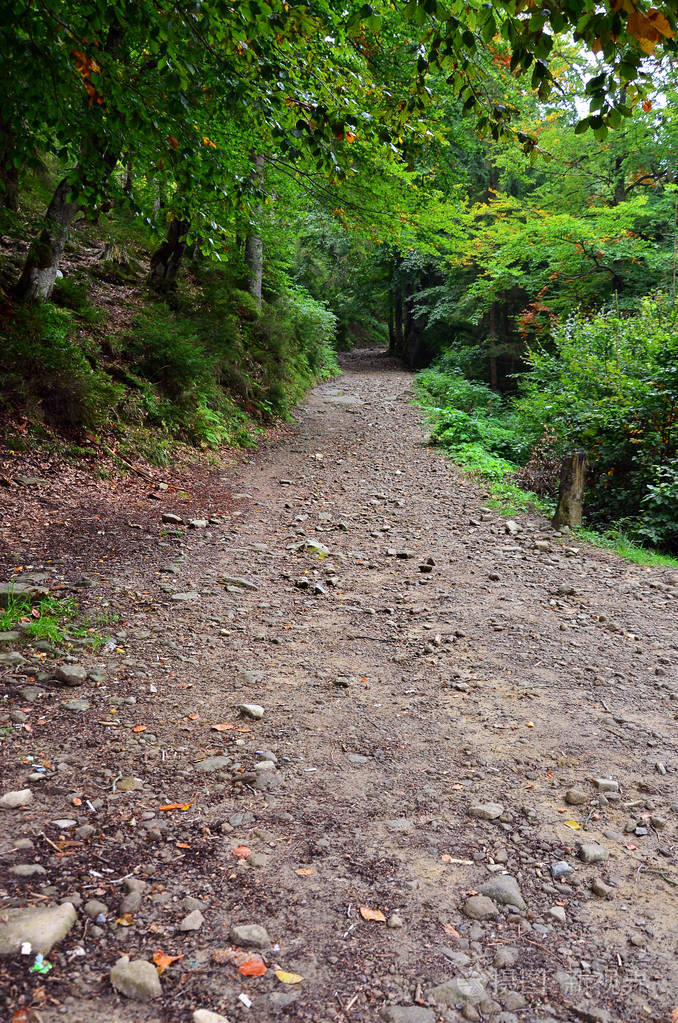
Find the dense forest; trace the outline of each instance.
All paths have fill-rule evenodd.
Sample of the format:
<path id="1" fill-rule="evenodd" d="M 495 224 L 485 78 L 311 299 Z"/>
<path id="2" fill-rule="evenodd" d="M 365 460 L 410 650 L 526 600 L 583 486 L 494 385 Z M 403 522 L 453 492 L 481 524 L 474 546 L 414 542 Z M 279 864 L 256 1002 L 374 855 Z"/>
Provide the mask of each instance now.
<path id="1" fill-rule="evenodd" d="M 311 383 L 336 373 L 336 349 L 378 343 L 419 372 L 415 390 L 431 421 L 431 440 L 513 500 L 552 501 L 564 452 L 582 447 L 590 459 L 585 521 L 669 553 L 678 550 L 678 315 L 676 301 L 678 206 L 678 92 L 674 3 L 500 0 L 491 3 L 424 0 L 335 5 L 328 0 L 167 3 L 163 0 L 6 0 L 0 12 L 0 335 L 0 410 L 5 445 L 16 451 L 29 444 L 58 444 L 75 457 L 103 450 L 166 462 L 174 444 L 252 444 L 274 416 L 286 415 Z"/>

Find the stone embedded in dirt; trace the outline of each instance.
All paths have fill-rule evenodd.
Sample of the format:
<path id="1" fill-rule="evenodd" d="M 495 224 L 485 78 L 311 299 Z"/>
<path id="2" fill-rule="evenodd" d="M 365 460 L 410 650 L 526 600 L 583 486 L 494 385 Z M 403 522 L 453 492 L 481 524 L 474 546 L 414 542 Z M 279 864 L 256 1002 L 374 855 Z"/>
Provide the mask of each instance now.
<path id="1" fill-rule="evenodd" d="M 194 770 L 204 773 L 208 773 L 225 770 L 232 766 L 232 762 L 231 758 L 224 756 L 215 756 L 198 762 L 194 764 Z"/>
<path id="2" fill-rule="evenodd" d="M 70 818 L 59 818 L 51 821 L 51 824 L 63 830 L 77 827 L 78 822 L 74 819 Z"/>
<path id="3" fill-rule="evenodd" d="M 200 593 L 196 591 L 185 591 L 187 592 L 175 593 L 170 596 L 170 600 L 177 602 L 191 602 L 200 599 Z"/>
<path id="4" fill-rule="evenodd" d="M 81 826 L 77 828 L 75 834 L 78 839 L 86 840 L 93 836 L 96 832 L 96 828 L 92 825 L 87 824 Z"/>
<path id="5" fill-rule="evenodd" d="M 36 863 L 30 864 L 24 863 L 26 864 L 18 864 L 9 868 L 9 872 L 15 876 L 20 877 L 29 877 L 46 875 L 47 871 L 42 865 Z"/>
<path id="6" fill-rule="evenodd" d="M 599 791 L 606 793 L 617 793 L 619 790 L 619 782 L 615 780 L 607 778 L 599 778 L 595 780 L 595 784 Z"/>
<path id="7" fill-rule="evenodd" d="M 551 546 L 550 542 L 546 540 L 536 540 L 533 545 L 534 549 L 541 552 L 545 552 L 550 550 Z"/>
<path id="8" fill-rule="evenodd" d="M 582 790 L 575 787 L 568 790 L 565 794 L 565 802 L 571 805 L 578 805 L 586 803 L 589 799 L 589 795 Z"/>
<path id="9" fill-rule="evenodd" d="M 566 924 L 566 914 L 565 909 L 561 906 L 556 906 L 551 907 L 547 912 L 547 915 L 561 924 L 564 925 Z"/>
<path id="10" fill-rule="evenodd" d="M 193 1023 L 230 1023 L 226 1016 L 208 1010 L 200 1009 L 193 1012 Z"/>
<path id="11" fill-rule="evenodd" d="M 479 891 L 481 895 L 487 896 L 495 902 L 504 905 L 511 906 L 523 912 L 527 908 L 516 879 L 509 875 L 497 875 L 480 886 Z"/>
<path id="12" fill-rule="evenodd" d="M 590 887 L 592 892 L 597 896 L 601 898 L 608 898 L 612 897 L 614 889 L 599 878 L 594 878 L 591 883 Z"/>
<path id="13" fill-rule="evenodd" d="M 510 535 L 516 535 L 522 531 L 521 527 L 518 523 L 510 519 L 505 522 L 505 532 Z"/>
<path id="14" fill-rule="evenodd" d="M 476 895 L 467 899 L 464 905 L 463 910 L 464 914 L 471 919 L 480 920 L 484 920 L 491 919 L 497 916 L 498 910 L 494 902 L 489 898 L 483 895 Z"/>
<path id="15" fill-rule="evenodd" d="M 400 818 L 391 820 L 388 823 L 388 830 L 395 833 L 405 834 L 412 832 L 415 826 L 413 821 L 405 818 Z"/>
<path id="16" fill-rule="evenodd" d="M 300 576 L 295 579 L 293 584 L 296 588 L 301 589 L 308 589 L 310 586 L 310 580 L 304 576 Z"/>
<path id="17" fill-rule="evenodd" d="M 452 1007 L 474 1005 L 487 999 L 488 995 L 479 979 L 474 978 L 468 979 L 461 977 L 456 977 L 448 980 L 428 991 L 428 997 L 441 1004 Z"/>
<path id="18" fill-rule="evenodd" d="M 63 940 L 78 920 L 74 906 L 69 901 L 56 906 L 44 906 L 28 908 L 11 908 L 3 910 L 0 916 L 0 956 L 8 956 L 17 954 L 25 942 L 30 943 L 32 952 L 47 955 L 55 944 Z"/>
<path id="19" fill-rule="evenodd" d="M 467 812 L 469 817 L 490 821 L 497 819 L 503 814 L 504 810 L 503 805 L 494 803 L 485 803 L 483 804 L 475 804 L 470 807 Z"/>
<path id="20" fill-rule="evenodd" d="M 60 705 L 67 710 L 77 712 L 84 712 L 90 709 L 91 705 L 90 702 L 84 699 L 76 699 L 72 700 L 66 701 Z"/>
<path id="21" fill-rule="evenodd" d="M 5 632 L 0 632 L 0 644 L 16 642 L 22 638 L 22 633 L 15 631 L 7 631 Z"/>
<path id="22" fill-rule="evenodd" d="M 26 658 L 16 651 L 11 651 L 13 652 L 0 653 L 0 665 L 7 665 L 7 666 L 23 664 L 26 662 Z"/>
<path id="23" fill-rule="evenodd" d="M 12 791 L 7 793 L 0 798 L 0 808 L 7 809 L 15 809 L 29 805 L 33 802 L 34 798 L 32 790 L 28 789 Z"/>
<path id="24" fill-rule="evenodd" d="M 514 966 L 518 962 L 520 955 L 520 951 L 517 947 L 507 946 L 501 946 L 496 952 L 493 961 L 494 968 L 500 969 Z"/>
<path id="25" fill-rule="evenodd" d="M 413 550 L 405 548 L 397 551 L 396 554 L 396 558 L 403 560 L 407 560 L 412 559 L 416 557 L 416 552 Z"/>
<path id="26" fill-rule="evenodd" d="M 203 529 L 208 527 L 209 523 L 207 519 L 196 518 L 189 520 L 188 524 L 189 528 L 194 529 Z"/>
<path id="27" fill-rule="evenodd" d="M 49 592 L 48 588 L 33 583 L 11 582 L 0 582 L 0 607 L 7 608 L 11 598 L 24 598 L 32 602 L 37 601 L 44 597 L 48 596 Z"/>
<path id="28" fill-rule="evenodd" d="M 400 916 L 394 913 L 388 918 L 387 922 L 387 926 L 391 929 L 399 929 L 403 927 L 404 923 Z"/>
<path id="29" fill-rule="evenodd" d="M 243 715 L 256 720 L 263 718 L 264 714 L 264 708 L 259 705 L 246 703 L 239 706 L 239 710 Z"/>
<path id="30" fill-rule="evenodd" d="M 435 1023 L 435 1016 L 433 1010 L 429 1008 L 421 1006 L 386 1006 L 381 1011 L 381 1018 L 387 1023 Z"/>
<path id="31" fill-rule="evenodd" d="M 239 577 L 234 577 L 224 576 L 219 579 L 219 581 L 222 585 L 235 587 L 251 591 L 255 591 L 258 590 L 258 586 L 254 583 L 246 579 Z"/>
<path id="32" fill-rule="evenodd" d="M 131 961 L 128 956 L 124 956 L 117 960 L 110 973 L 111 984 L 117 992 L 128 998 L 143 1002 L 148 1002 L 162 995 L 162 990 L 157 971 L 154 965 L 147 961 L 139 959 Z"/>
<path id="33" fill-rule="evenodd" d="M 182 523 L 183 521 L 182 517 L 176 514 L 168 512 L 162 512 L 161 518 L 163 523 L 177 525 Z"/>
<path id="34" fill-rule="evenodd" d="M 78 686 L 86 683 L 88 671 L 84 666 L 76 664 L 65 664 L 52 669 L 51 673 L 53 678 L 66 686 Z"/>
<path id="35" fill-rule="evenodd" d="M 85 903 L 83 909 L 86 915 L 93 919 L 95 919 L 101 915 L 106 916 L 109 911 L 108 906 L 99 900 L 93 899 Z"/>
<path id="36" fill-rule="evenodd" d="M 267 932 L 264 927 L 256 924 L 233 925 L 230 930 L 230 939 L 233 944 L 243 947 L 250 947 L 263 949 L 269 947 L 271 943 Z"/>
<path id="37" fill-rule="evenodd" d="M 595 843 L 586 843 L 581 845 L 579 852 L 580 859 L 585 863 L 589 864 L 607 860 L 610 854 L 607 849 Z"/>
<path id="38" fill-rule="evenodd" d="M 115 782 L 115 790 L 120 792 L 139 791 L 143 789 L 143 781 L 140 779 L 133 776 L 126 776 L 119 779 Z"/>
<path id="39" fill-rule="evenodd" d="M 199 909 L 195 909 L 183 918 L 179 925 L 179 929 L 182 931 L 196 931 L 200 929 L 204 922 L 204 918 Z"/>
<path id="40" fill-rule="evenodd" d="M 551 866 L 551 877 L 557 880 L 570 875 L 574 872 L 574 868 L 565 860 L 555 862 Z"/>
<path id="41" fill-rule="evenodd" d="M 371 762 L 371 758 L 360 754 L 350 753 L 352 754 L 347 754 L 347 760 L 352 764 L 359 766 L 367 764 Z"/>

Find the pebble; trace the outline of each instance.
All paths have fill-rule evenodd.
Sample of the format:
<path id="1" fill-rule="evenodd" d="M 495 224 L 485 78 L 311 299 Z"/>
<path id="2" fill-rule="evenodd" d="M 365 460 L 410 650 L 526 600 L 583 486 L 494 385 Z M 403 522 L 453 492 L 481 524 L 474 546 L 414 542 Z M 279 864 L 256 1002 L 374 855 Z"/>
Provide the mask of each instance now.
<path id="1" fill-rule="evenodd" d="M 594 878 L 591 883 L 591 891 L 597 896 L 601 898 L 607 898 L 612 896 L 613 892 L 613 888 L 609 885 L 599 878 Z"/>
<path id="2" fill-rule="evenodd" d="M 388 918 L 387 922 L 387 926 L 392 929 L 401 929 L 404 925 L 403 921 L 398 914 L 394 913 Z"/>
<path id="3" fill-rule="evenodd" d="M 364 765 L 370 763 L 370 758 L 366 756 L 359 754 L 347 754 L 347 760 L 354 765 L 359 766 Z"/>
<path id="4" fill-rule="evenodd" d="M 608 792 L 615 793 L 619 791 L 619 783 L 615 780 L 604 778 L 595 779 L 595 784 L 599 791 L 607 793 Z"/>
<path id="5" fill-rule="evenodd" d="M 12 791 L 7 793 L 0 798 L 0 807 L 4 809 L 15 809 L 29 805 L 33 802 L 34 798 L 32 790 L 28 789 Z"/>
<path id="6" fill-rule="evenodd" d="M 74 699 L 62 703 L 62 707 L 67 710 L 77 712 L 85 712 L 90 709 L 91 703 L 84 699 Z"/>
<path id="7" fill-rule="evenodd" d="M 517 948 L 509 946 L 503 946 L 496 951 L 493 962 L 495 968 L 500 969 L 514 966 L 518 961 L 521 951 Z"/>
<path id="8" fill-rule="evenodd" d="M 163 512 L 161 516 L 162 522 L 169 524 L 180 525 L 183 521 L 181 516 L 168 512 Z"/>
<path id="9" fill-rule="evenodd" d="M 47 955 L 54 945 L 63 940 L 76 923 L 77 915 L 74 907 L 69 901 L 56 906 L 44 906 L 28 908 L 12 908 L 4 909 L 0 917 L 0 956 L 16 955 L 22 946 L 26 942 L 30 943 L 33 952 Z"/>
<path id="10" fill-rule="evenodd" d="M 9 872 L 15 876 L 20 877 L 29 877 L 46 875 L 47 871 L 42 865 L 33 863 L 35 864 L 18 864 L 9 868 Z"/>
<path id="11" fill-rule="evenodd" d="M 98 900 L 90 900 L 84 904 L 83 908 L 86 915 L 95 920 L 100 915 L 106 916 L 109 911 L 107 905 Z"/>
<path id="12" fill-rule="evenodd" d="M 154 965 L 148 961 L 139 959 L 131 961 L 128 956 L 122 956 L 115 964 L 110 973 L 111 984 L 117 992 L 128 998 L 143 1002 L 147 1002 L 161 996 L 162 990 L 157 971 Z"/>
<path id="13" fill-rule="evenodd" d="M 484 920 L 491 919 L 497 916 L 498 910 L 494 902 L 486 896 L 482 895 L 476 895 L 467 899 L 464 905 L 463 910 L 464 914 L 471 919 L 480 920 Z"/>
<path id="14" fill-rule="evenodd" d="M 496 875 L 479 887 L 480 894 L 487 896 L 495 902 L 504 905 L 512 906 L 523 912 L 527 907 L 516 879 L 509 875 Z"/>
<path id="15" fill-rule="evenodd" d="M 589 798 L 588 794 L 580 789 L 572 788 L 565 793 L 565 801 L 570 805 L 580 805 L 588 802 Z"/>
<path id="16" fill-rule="evenodd" d="M 565 860 L 555 862 L 551 866 L 551 874 L 554 879 L 559 879 L 570 875 L 574 872 L 574 868 Z"/>
<path id="17" fill-rule="evenodd" d="M 209 1010 L 200 1009 L 193 1012 L 193 1023 L 229 1023 L 229 1020 L 224 1016 Z"/>
<path id="18" fill-rule="evenodd" d="M 243 715 L 256 720 L 263 718 L 264 714 L 264 709 L 262 706 L 255 704 L 250 704 L 246 703 L 239 706 L 239 710 Z"/>
<path id="19" fill-rule="evenodd" d="M 131 776 L 126 776 L 117 780 L 115 784 L 115 790 L 121 792 L 138 791 L 143 790 L 143 782 L 141 779 Z"/>
<path id="20" fill-rule="evenodd" d="M 196 931 L 200 929 L 204 922 L 204 918 L 199 909 L 195 909 L 183 918 L 179 926 L 180 931 Z"/>
<path id="21" fill-rule="evenodd" d="M 74 819 L 68 818 L 60 818 L 60 819 L 51 820 L 51 824 L 63 830 L 77 827 L 78 822 Z"/>
<path id="22" fill-rule="evenodd" d="M 429 1008 L 421 1006 L 387 1006 L 382 1009 L 380 1014 L 385 1023 L 435 1023 L 435 1018 L 433 1010 Z"/>
<path id="23" fill-rule="evenodd" d="M 207 519 L 196 518 L 189 520 L 188 524 L 189 528 L 194 529 L 203 529 L 208 527 L 209 523 Z"/>
<path id="24" fill-rule="evenodd" d="M 428 996 L 438 1003 L 452 1007 L 474 1005 L 487 999 L 487 993 L 479 980 L 456 977 L 448 980 L 428 991 Z"/>
<path id="25" fill-rule="evenodd" d="M 561 906 L 553 906 L 547 911 L 547 915 L 561 924 L 564 925 L 566 924 L 566 914 L 565 909 Z"/>
<path id="26" fill-rule="evenodd" d="M 224 756 L 214 756 L 198 762 L 194 765 L 194 770 L 203 773 L 209 773 L 223 770 L 232 767 L 232 762 L 231 758 Z"/>
<path id="27" fill-rule="evenodd" d="M 177 602 L 189 602 L 197 600 L 201 597 L 198 591 L 187 591 L 185 592 L 175 593 L 170 596 L 170 600 Z"/>
<path id="28" fill-rule="evenodd" d="M 504 810 L 503 805 L 495 803 L 487 803 L 483 804 L 475 804 L 469 807 L 467 812 L 469 816 L 478 819 L 490 821 L 497 819 L 503 814 Z"/>
<path id="29" fill-rule="evenodd" d="M 55 668 L 52 672 L 52 677 L 56 680 L 67 686 L 78 686 L 84 684 L 87 680 L 88 671 L 84 666 L 76 664 L 66 664 Z"/>
<path id="30" fill-rule="evenodd" d="M 264 927 L 256 924 L 248 924 L 244 925 L 235 925 L 231 927 L 230 934 L 230 939 L 233 944 L 243 947 L 266 948 L 271 944 L 270 939 Z"/>
<path id="31" fill-rule="evenodd" d="M 589 864 L 601 861 L 608 860 L 609 854 L 607 849 L 595 843 L 586 843 L 581 846 L 579 850 L 579 858 L 585 863 Z"/>

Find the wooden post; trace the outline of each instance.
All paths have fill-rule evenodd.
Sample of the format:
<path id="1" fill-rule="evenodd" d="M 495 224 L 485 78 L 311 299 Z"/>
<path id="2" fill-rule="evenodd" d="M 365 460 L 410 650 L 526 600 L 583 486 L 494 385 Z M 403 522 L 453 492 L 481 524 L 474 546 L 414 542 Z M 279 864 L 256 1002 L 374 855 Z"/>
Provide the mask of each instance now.
<path id="1" fill-rule="evenodd" d="M 558 506 L 552 521 L 553 526 L 557 529 L 565 525 L 572 527 L 580 526 L 582 522 L 582 509 L 586 470 L 588 460 L 586 451 L 580 450 L 575 450 L 568 453 L 562 461 Z"/>

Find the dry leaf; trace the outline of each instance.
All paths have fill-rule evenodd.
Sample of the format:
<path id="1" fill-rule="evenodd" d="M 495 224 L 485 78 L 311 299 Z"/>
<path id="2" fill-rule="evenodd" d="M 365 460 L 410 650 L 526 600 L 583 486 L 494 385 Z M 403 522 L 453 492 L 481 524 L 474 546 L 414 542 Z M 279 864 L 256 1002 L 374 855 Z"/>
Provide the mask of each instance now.
<path id="1" fill-rule="evenodd" d="M 573 820 L 564 820 L 564 825 L 572 830 L 581 830 L 581 825 L 577 821 Z"/>
<path id="2" fill-rule="evenodd" d="M 199 714 L 197 713 L 193 713 L 188 715 L 187 716 L 189 720 L 198 720 L 199 718 Z"/>
<path id="3" fill-rule="evenodd" d="M 137 725 L 131 730 L 135 733 L 139 733 L 144 731 L 147 730 L 148 725 Z"/>
<path id="4" fill-rule="evenodd" d="M 233 854 L 236 858 L 243 859 L 248 858 L 251 854 L 251 849 L 245 846 L 238 846 L 233 850 Z"/>
<path id="5" fill-rule="evenodd" d="M 253 977 L 264 976 L 268 969 L 262 961 L 253 959 L 247 961 L 238 967 L 238 972 L 244 976 Z"/>
<path id="6" fill-rule="evenodd" d="M 447 935 L 458 938 L 460 937 L 460 933 L 451 925 L 447 923 L 443 923 L 443 927 Z"/>
<path id="7" fill-rule="evenodd" d="M 174 962 L 184 958 L 184 954 L 173 956 L 168 955 L 159 950 L 157 950 L 153 955 L 153 962 L 155 963 L 159 977 L 161 976 L 170 965 Z"/>
<path id="8" fill-rule="evenodd" d="M 531 721 L 529 721 L 525 723 L 525 726 L 529 728 L 533 728 L 534 727 L 534 723 Z"/>
<path id="9" fill-rule="evenodd" d="M 297 875 L 303 877 L 307 877 L 315 874 L 315 868 L 310 867 L 308 868 L 300 868 L 294 871 Z"/>
<path id="10" fill-rule="evenodd" d="M 178 848 L 187 849 L 191 849 L 191 844 L 179 841 L 176 843 L 176 847 Z"/>
<path id="11" fill-rule="evenodd" d="M 134 919 L 130 913 L 125 913 L 116 919 L 115 923 L 120 926 L 125 927 L 134 926 Z"/>
<path id="12" fill-rule="evenodd" d="M 673 1009 L 672 1013 L 671 1018 L 672 1023 L 678 1023 L 678 1006 Z"/>
<path id="13" fill-rule="evenodd" d="M 213 724 L 211 727 L 212 730 L 221 731 L 235 730 L 236 726 L 233 724 L 226 722 L 227 723 Z"/>
<path id="14" fill-rule="evenodd" d="M 274 973 L 278 980 L 285 984 L 295 984 L 300 982 L 304 979 L 300 974 L 287 972 L 279 969 L 274 971 Z"/>
<path id="15" fill-rule="evenodd" d="M 82 799 L 78 797 L 73 797 L 71 801 L 73 806 L 81 806 L 82 804 Z"/>
<path id="16" fill-rule="evenodd" d="M 188 803 L 173 803 L 164 805 L 159 807 L 159 810 L 162 811 L 183 810 L 184 811 L 189 809 L 193 805 L 192 801 Z"/>
<path id="17" fill-rule="evenodd" d="M 359 911 L 364 920 L 372 921 L 385 922 L 386 919 L 382 911 L 372 909 L 366 906 L 361 906 Z"/>

